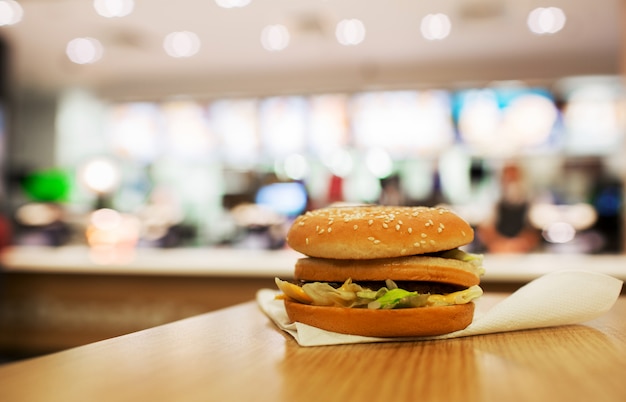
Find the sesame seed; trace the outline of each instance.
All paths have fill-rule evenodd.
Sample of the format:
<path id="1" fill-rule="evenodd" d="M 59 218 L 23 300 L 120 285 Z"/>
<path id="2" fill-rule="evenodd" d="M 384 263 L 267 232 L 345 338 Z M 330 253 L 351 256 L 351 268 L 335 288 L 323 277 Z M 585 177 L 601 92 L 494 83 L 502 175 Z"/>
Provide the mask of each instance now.
<path id="1" fill-rule="evenodd" d="M 440 226 L 437 230 L 438 233 L 442 233 L 443 230 Z"/>
<path id="2" fill-rule="evenodd" d="M 397 222 L 401 225 L 404 223 L 402 222 L 404 221 L 400 220 Z"/>
<path id="3" fill-rule="evenodd" d="M 388 228 L 388 224 L 387 223 L 383 223 L 383 225 L 381 225 L 385 228 Z"/>
<path id="4" fill-rule="evenodd" d="M 368 225 L 372 225 L 373 224 L 373 220 L 371 218 L 368 222 Z"/>
<path id="5" fill-rule="evenodd" d="M 404 255 L 408 252 L 407 251 L 406 249 L 402 249 L 401 252 L 402 255 Z"/>
<path id="6" fill-rule="evenodd" d="M 309 243 L 309 238 L 307 238 L 309 237 L 305 238 L 305 242 L 307 246 Z"/>
<path id="7" fill-rule="evenodd" d="M 353 227 L 354 230 L 357 230 L 358 229 L 358 225 L 355 224 Z"/>
<path id="8" fill-rule="evenodd" d="M 332 230 L 332 228 L 330 227 L 326 230 L 330 233 Z"/>
<path id="9" fill-rule="evenodd" d="M 370 236 L 369 238 L 368 236 L 368 240 L 373 241 L 375 240 L 375 238 Z"/>
<path id="10" fill-rule="evenodd" d="M 426 244 L 426 241 L 425 240 L 421 240 L 420 243 L 422 244 Z"/>
<path id="11" fill-rule="evenodd" d="M 418 242 L 415 242 L 413 245 L 416 247 L 420 247 L 422 245 Z"/>
<path id="12" fill-rule="evenodd" d="M 305 222 L 304 224 L 304 221 L 301 221 L 297 224 L 300 226 L 304 226 Z"/>
<path id="13" fill-rule="evenodd" d="M 436 242 L 434 240 L 430 240 L 430 244 L 434 245 Z"/>
<path id="14" fill-rule="evenodd" d="M 461 231 L 462 234 L 465 238 L 466 234 L 465 231 Z"/>
<path id="15" fill-rule="evenodd" d="M 325 229 L 321 229 L 318 233 L 319 234 L 323 234 L 325 231 Z"/>
<path id="16" fill-rule="evenodd" d="M 425 227 L 427 227 L 431 226 L 431 223 L 430 222 L 426 222 L 425 225 Z"/>
<path id="17" fill-rule="evenodd" d="M 444 229 L 445 227 L 443 223 L 440 223 L 439 226 L 441 229 Z"/>
<path id="18" fill-rule="evenodd" d="M 413 230 L 412 229 L 410 226 L 407 230 L 409 234 L 411 234 Z"/>
<path id="19" fill-rule="evenodd" d="M 401 227 L 398 223 L 395 227 L 396 231 L 399 231 Z"/>
<path id="20" fill-rule="evenodd" d="M 424 238 L 428 237 L 427 236 L 427 234 L 425 233 L 421 233 L 421 237 Z"/>
<path id="21" fill-rule="evenodd" d="M 378 244 L 382 241 L 378 240 L 374 240 L 373 242 L 374 244 Z"/>

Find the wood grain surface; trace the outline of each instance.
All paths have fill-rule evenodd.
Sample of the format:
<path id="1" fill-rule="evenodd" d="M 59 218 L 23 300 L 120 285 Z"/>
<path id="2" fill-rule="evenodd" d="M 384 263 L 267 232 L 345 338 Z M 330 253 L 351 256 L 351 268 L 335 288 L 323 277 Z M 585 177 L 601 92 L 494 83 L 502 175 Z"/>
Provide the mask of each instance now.
<path id="1" fill-rule="evenodd" d="M 333 346 L 309 348 L 300 347 L 289 336 L 278 330 L 253 302 L 248 303 L 42 357 L 0 366 L 0 401 L 273 401 L 590 401 L 626 401 L 626 297 L 622 296 L 611 312 L 586 324 L 479 336 L 450 340 Z M 507 294 L 485 294 L 482 306 L 494 305 Z"/>

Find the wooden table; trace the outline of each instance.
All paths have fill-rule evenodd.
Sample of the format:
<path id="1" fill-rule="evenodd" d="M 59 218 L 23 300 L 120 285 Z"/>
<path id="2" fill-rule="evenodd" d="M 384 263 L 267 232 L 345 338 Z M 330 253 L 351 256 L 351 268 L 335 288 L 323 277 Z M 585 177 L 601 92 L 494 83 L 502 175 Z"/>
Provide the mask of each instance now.
<path id="1" fill-rule="evenodd" d="M 350 345 L 309 348 L 299 347 L 291 337 L 278 330 L 253 302 L 243 304 L 46 356 L 0 366 L 0 401 L 273 401 L 465 401 L 626 401 L 626 297 L 622 296 L 608 314 L 587 324 L 436 341 Z M 486 294 L 480 301 L 479 308 L 487 308 L 503 298 L 506 294 Z"/>

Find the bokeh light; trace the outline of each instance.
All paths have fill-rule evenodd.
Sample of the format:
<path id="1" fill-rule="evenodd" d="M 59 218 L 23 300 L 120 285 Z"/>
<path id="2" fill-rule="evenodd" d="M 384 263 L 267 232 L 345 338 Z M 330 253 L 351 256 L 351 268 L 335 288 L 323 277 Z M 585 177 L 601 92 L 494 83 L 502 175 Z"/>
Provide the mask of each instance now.
<path id="1" fill-rule="evenodd" d="M 168 55 L 175 58 L 187 58 L 196 55 L 199 51 L 201 42 L 197 34 L 189 31 L 177 31 L 169 34 L 164 38 L 163 47 Z"/>
<path id="2" fill-rule="evenodd" d="M 551 243 L 555 243 L 559 244 L 566 243 L 571 241 L 575 238 L 576 232 L 575 228 L 570 224 L 566 222 L 554 222 L 545 228 L 542 234 L 545 240 Z"/>
<path id="3" fill-rule="evenodd" d="M 309 169 L 307 160 L 302 154 L 295 153 L 288 156 L 284 161 L 283 167 L 285 175 L 290 179 L 295 180 L 301 180 L 305 178 L 307 174 Z"/>
<path id="4" fill-rule="evenodd" d="M 555 7 L 540 7 L 531 11 L 528 16 L 527 23 L 530 31 L 538 35 L 554 34 L 560 31 L 564 28 L 566 21 L 566 15 L 562 9 Z"/>
<path id="5" fill-rule="evenodd" d="M 226 9 L 235 8 L 241 8 L 245 7 L 250 4 L 251 0 L 215 0 L 215 2 L 218 6 Z"/>
<path id="6" fill-rule="evenodd" d="M 366 31 L 365 26 L 361 20 L 355 19 L 344 19 L 339 22 L 336 27 L 336 37 L 338 41 L 341 45 L 347 46 L 351 46 L 360 44 L 365 38 Z"/>
<path id="7" fill-rule="evenodd" d="M 103 45 L 96 39 L 88 37 L 82 37 L 80 38 L 75 38 L 68 43 L 66 49 L 66 54 L 71 61 L 77 64 L 89 64 L 94 63 L 101 59 L 103 55 Z"/>
<path id="8" fill-rule="evenodd" d="M 269 25 L 264 28 L 261 33 L 261 43 L 264 49 L 273 52 L 281 51 L 287 48 L 289 44 L 290 40 L 290 36 L 289 31 L 285 25 L 279 24 Z"/>
<path id="9" fill-rule="evenodd" d="M 365 158 L 365 162 L 367 167 L 374 176 L 378 178 L 385 178 L 389 176 L 393 173 L 393 161 L 391 157 L 388 152 L 383 149 L 379 148 L 375 148 L 367 151 Z"/>
<path id="10" fill-rule="evenodd" d="M 122 214 L 112 209 L 97 209 L 91 213 L 85 234 L 87 242 L 90 247 L 89 255 L 92 261 L 98 264 L 119 264 L 131 262 L 135 256 L 135 248 L 139 239 L 140 227 L 140 222 L 137 217 L 129 214 Z"/>
<path id="11" fill-rule="evenodd" d="M 102 16 L 107 18 L 122 17 L 126 16 L 132 13 L 134 9 L 134 0 L 94 0 L 93 4 L 95 9 L 98 14 Z"/>
<path id="12" fill-rule="evenodd" d="M 27 226 L 45 226 L 53 223 L 61 218 L 61 211 L 59 207 L 53 204 L 47 203 L 34 202 L 32 203 L 28 203 L 21 206 L 16 210 L 15 217 L 16 220 L 19 224 Z"/>
<path id="13" fill-rule="evenodd" d="M 429 14 L 425 16 L 422 20 L 421 25 L 421 31 L 424 38 L 428 40 L 442 40 L 449 36 L 452 27 L 450 19 L 446 14 L 440 13 L 434 14 Z"/>
<path id="14" fill-rule="evenodd" d="M 100 194 L 107 193 L 116 188 L 120 180 L 120 173 L 116 164 L 109 160 L 104 158 L 96 158 L 86 163 L 81 172 L 81 179 L 88 188 L 93 191 Z"/>
<path id="15" fill-rule="evenodd" d="M 339 177 L 346 177 L 353 171 L 354 163 L 352 156 L 348 150 L 344 149 L 337 149 L 332 152 L 324 156 L 323 161 L 324 163 L 332 174 Z"/>
<path id="16" fill-rule="evenodd" d="M 0 0 L 0 26 L 11 25 L 17 24 L 22 20 L 23 14 L 23 9 L 20 4 L 13 0 Z"/>

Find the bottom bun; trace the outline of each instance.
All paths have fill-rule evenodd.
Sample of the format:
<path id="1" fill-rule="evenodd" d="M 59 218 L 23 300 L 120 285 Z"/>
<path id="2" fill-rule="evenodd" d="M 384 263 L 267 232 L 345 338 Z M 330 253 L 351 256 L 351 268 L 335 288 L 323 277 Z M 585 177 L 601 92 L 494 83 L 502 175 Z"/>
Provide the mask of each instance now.
<path id="1" fill-rule="evenodd" d="M 375 337 L 409 337 L 442 335 L 466 328 L 472 321 L 475 307 L 473 302 L 460 305 L 424 307 L 399 309 L 370 309 L 316 306 L 285 300 L 285 308 L 289 318 L 293 322 L 298 322 L 337 333 Z"/>

